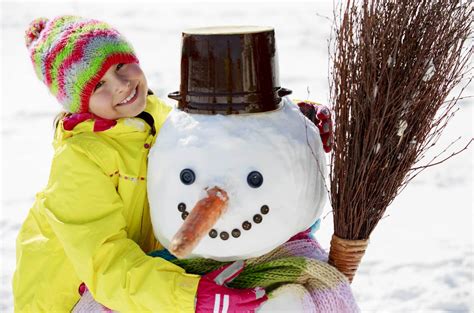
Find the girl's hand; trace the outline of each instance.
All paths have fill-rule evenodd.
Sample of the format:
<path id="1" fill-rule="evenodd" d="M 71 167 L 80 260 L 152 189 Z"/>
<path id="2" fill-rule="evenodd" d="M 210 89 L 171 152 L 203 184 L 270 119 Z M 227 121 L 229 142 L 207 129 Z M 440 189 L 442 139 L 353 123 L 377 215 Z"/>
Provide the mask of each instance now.
<path id="1" fill-rule="evenodd" d="M 332 148 L 333 135 L 332 126 L 331 112 L 327 106 L 310 101 L 298 101 L 297 104 L 304 115 L 309 119 L 318 127 L 323 145 L 324 151 L 328 154 Z"/>
<path id="2" fill-rule="evenodd" d="M 254 312 L 263 303 L 268 299 L 263 288 L 243 289 L 234 289 L 226 287 L 225 283 L 229 282 L 238 276 L 243 269 L 244 265 L 244 261 L 237 261 L 203 276 L 199 282 L 197 292 L 196 313 L 217 312 L 226 312 L 230 313 L 243 312 Z"/>

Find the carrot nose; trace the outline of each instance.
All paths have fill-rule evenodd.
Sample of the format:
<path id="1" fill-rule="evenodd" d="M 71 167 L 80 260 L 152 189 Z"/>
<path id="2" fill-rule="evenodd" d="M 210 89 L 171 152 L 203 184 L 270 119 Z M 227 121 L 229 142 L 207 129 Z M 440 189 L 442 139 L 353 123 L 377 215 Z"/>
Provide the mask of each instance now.
<path id="1" fill-rule="evenodd" d="M 171 240 L 171 244 L 169 250 L 172 254 L 179 258 L 184 258 L 190 254 L 206 234 L 208 234 L 227 207 L 228 197 L 227 193 L 222 189 L 217 186 L 207 190 L 207 196 L 204 198 L 198 201 L 178 231 Z"/>

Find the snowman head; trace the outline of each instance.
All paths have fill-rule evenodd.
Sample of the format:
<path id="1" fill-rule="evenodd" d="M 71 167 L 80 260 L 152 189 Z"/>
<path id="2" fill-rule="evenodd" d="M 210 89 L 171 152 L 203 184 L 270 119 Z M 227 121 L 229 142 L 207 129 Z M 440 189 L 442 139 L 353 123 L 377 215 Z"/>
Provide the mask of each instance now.
<path id="1" fill-rule="evenodd" d="M 191 257 L 205 257 L 223 261 L 249 258 L 263 255 L 284 242 L 294 235 L 309 228 L 320 215 L 326 199 L 326 190 L 324 179 L 326 171 L 325 158 L 318 129 L 300 113 L 299 108 L 284 97 L 279 109 L 269 112 L 234 115 L 213 115 L 191 114 L 174 109 L 163 126 L 149 155 L 148 184 L 148 194 L 155 237 L 168 249 L 171 241 L 197 203 L 205 197 L 208 189 L 216 186 L 226 192 L 228 199 L 225 211 L 204 235 L 192 252 Z"/>

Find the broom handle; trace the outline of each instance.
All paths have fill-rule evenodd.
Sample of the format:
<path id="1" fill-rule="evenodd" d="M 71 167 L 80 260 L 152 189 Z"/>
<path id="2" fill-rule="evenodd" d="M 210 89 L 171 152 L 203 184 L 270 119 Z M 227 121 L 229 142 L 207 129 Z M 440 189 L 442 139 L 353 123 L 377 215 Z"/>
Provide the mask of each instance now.
<path id="1" fill-rule="evenodd" d="M 333 234 L 331 241 L 330 248 L 329 258 L 328 262 L 346 276 L 351 283 L 359 265 L 369 243 L 369 239 L 365 240 L 351 240 L 343 239 Z"/>

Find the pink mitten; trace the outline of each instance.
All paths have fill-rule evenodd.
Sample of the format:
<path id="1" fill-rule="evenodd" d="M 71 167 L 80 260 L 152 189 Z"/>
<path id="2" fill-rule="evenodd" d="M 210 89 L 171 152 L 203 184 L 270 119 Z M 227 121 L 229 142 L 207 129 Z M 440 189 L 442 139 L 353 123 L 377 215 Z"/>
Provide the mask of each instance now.
<path id="1" fill-rule="evenodd" d="M 264 288 L 244 289 L 234 289 L 224 286 L 225 283 L 229 282 L 238 276 L 243 269 L 244 265 L 244 261 L 237 261 L 203 276 L 199 282 L 197 291 L 196 312 L 201 313 L 212 312 L 227 313 L 248 312 L 253 313 L 261 304 L 267 300 Z"/>
<path id="2" fill-rule="evenodd" d="M 332 126 L 332 122 L 330 110 L 327 106 L 310 101 L 306 100 L 304 101 L 300 101 L 296 104 L 299 106 L 301 112 L 317 126 L 319 130 L 324 149 L 326 153 L 330 152 L 332 148 L 333 133 Z"/>

